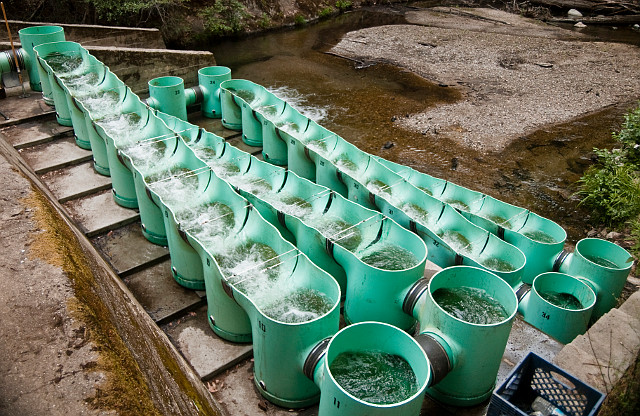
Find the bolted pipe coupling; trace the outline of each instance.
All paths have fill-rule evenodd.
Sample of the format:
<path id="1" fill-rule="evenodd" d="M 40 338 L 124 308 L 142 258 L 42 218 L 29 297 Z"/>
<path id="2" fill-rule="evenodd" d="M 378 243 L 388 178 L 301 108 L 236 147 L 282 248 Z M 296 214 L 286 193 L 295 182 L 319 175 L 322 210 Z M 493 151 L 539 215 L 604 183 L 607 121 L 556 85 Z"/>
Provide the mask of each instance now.
<path id="1" fill-rule="evenodd" d="M 408 291 L 405 297 L 402 308 L 405 313 L 409 315 L 413 316 L 413 310 L 418 300 L 422 295 L 428 288 L 429 282 L 426 278 L 422 278 L 417 281 L 414 284 Z"/>
<path id="2" fill-rule="evenodd" d="M 329 337 L 322 340 L 316 344 L 310 352 L 305 361 L 303 367 L 303 372 L 306 377 L 313 381 L 315 369 L 319 363 L 326 353 L 329 344 L 332 338 Z"/>
<path id="3" fill-rule="evenodd" d="M 438 384 L 452 369 L 452 364 L 447 353 L 441 343 L 429 334 L 423 333 L 415 336 L 414 339 L 416 340 L 427 356 L 431 369 L 432 376 L 429 385 L 430 386 Z"/>

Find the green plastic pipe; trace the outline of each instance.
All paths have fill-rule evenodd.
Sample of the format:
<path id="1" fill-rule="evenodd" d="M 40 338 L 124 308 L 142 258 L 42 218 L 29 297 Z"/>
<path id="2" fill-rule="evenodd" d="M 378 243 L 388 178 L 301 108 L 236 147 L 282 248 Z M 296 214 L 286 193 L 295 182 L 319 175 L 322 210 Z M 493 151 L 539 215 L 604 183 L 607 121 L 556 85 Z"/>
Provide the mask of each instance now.
<path id="1" fill-rule="evenodd" d="M 34 48 L 39 66 L 46 74 L 52 94 L 53 101 L 56 111 L 56 119 L 60 125 L 72 127 L 72 122 L 70 112 L 62 85 L 60 80 L 50 65 L 46 61 L 47 57 L 53 54 L 58 54 L 67 56 L 84 58 L 88 53 L 81 45 L 75 42 L 64 41 L 60 42 L 47 43 L 39 45 Z"/>
<path id="2" fill-rule="evenodd" d="M 264 160 L 275 165 L 282 166 L 287 164 L 287 145 L 280 134 L 276 123 L 280 124 L 280 121 L 275 122 L 274 120 L 286 120 L 285 115 L 286 110 L 291 108 L 285 101 L 272 94 L 267 94 L 259 107 L 255 108 L 255 116 L 262 127 L 263 154 Z"/>
<path id="3" fill-rule="evenodd" d="M 149 106 L 160 111 L 177 117 L 183 120 L 187 120 L 187 102 L 185 93 L 184 82 L 182 78 L 175 76 L 165 76 L 151 79 L 148 83 L 150 98 L 146 101 Z"/>
<path id="4" fill-rule="evenodd" d="M 201 110 L 204 117 L 211 118 L 221 118 L 222 116 L 220 97 L 220 84 L 224 81 L 231 79 L 231 71 L 229 68 L 221 66 L 211 66 L 209 67 L 201 68 L 198 72 L 199 87 L 201 88 L 203 96 Z"/>
<path id="5" fill-rule="evenodd" d="M 251 323 L 245 310 L 227 292 L 231 290 L 213 255 L 220 249 L 220 238 L 205 227 L 192 227 L 184 230 L 179 219 L 175 218 L 176 213 L 170 212 L 180 231 L 185 234 L 189 243 L 199 254 L 203 270 L 207 303 L 207 320 L 212 330 L 223 339 L 233 342 L 247 343 L 252 341 Z M 228 233 L 232 235 L 238 234 L 249 220 L 249 217 L 258 214 L 251 207 L 246 200 L 232 190 L 229 184 L 216 176 L 212 174 L 211 182 L 202 195 L 198 195 L 192 206 L 193 209 L 209 204 L 220 204 L 227 208 L 233 213 Z M 217 221 L 226 221 L 227 217 L 221 218 L 210 218 L 211 226 L 215 226 Z"/>
<path id="6" fill-rule="evenodd" d="M 264 87 L 247 80 L 237 79 L 231 79 L 221 83 L 221 98 L 222 122 L 225 127 L 236 130 L 242 130 L 242 136 L 243 142 L 250 146 L 262 146 L 262 125 L 255 113 L 255 108 L 259 107 L 267 93 Z"/>
<path id="7" fill-rule="evenodd" d="M 416 338 L 425 350 L 431 364 L 433 376 L 427 394 L 444 403 L 456 406 L 471 406 L 481 403 L 490 397 L 495 386 L 497 375 L 518 306 L 516 295 L 510 286 L 503 280 L 489 271 L 469 266 L 455 266 L 440 271 L 434 275 L 425 287 L 425 280 L 420 281 L 408 292 L 414 295 L 405 299 L 404 310 L 411 313 L 418 320 L 420 327 Z M 464 287 L 482 291 L 496 301 L 504 311 L 504 318 L 488 324 L 471 323 L 457 317 L 444 310 L 434 299 L 434 294 L 438 289 L 453 290 Z"/>
<path id="8" fill-rule="evenodd" d="M 406 333 L 390 325 L 376 322 L 364 322 L 345 327 L 332 337 L 324 354 L 309 372 L 311 376 L 320 389 L 321 393 L 318 414 L 324 416 L 381 416 L 385 415 L 394 416 L 402 416 L 419 415 L 424 397 L 424 393 L 432 376 L 428 359 L 419 344 Z M 402 401 L 388 404 L 375 404 L 356 397 L 340 385 L 332 373 L 331 364 L 343 353 L 366 353 L 368 352 L 383 353 L 401 357 L 409 364 L 415 376 L 416 386 L 415 392 Z"/>
<path id="9" fill-rule="evenodd" d="M 302 408 L 317 403 L 320 392 L 316 384 L 303 373 L 302 366 L 311 348 L 321 340 L 335 334 L 339 328 L 341 291 L 333 278 L 315 266 L 304 254 L 297 252 L 295 258 L 286 259 L 280 267 L 291 267 L 290 275 L 281 277 L 289 282 L 284 292 L 275 297 L 273 302 L 281 302 L 288 293 L 312 290 L 325 296 L 331 304 L 331 308 L 315 319 L 300 323 L 292 323 L 280 321 L 266 314 L 262 305 L 243 292 L 234 288 L 234 296 L 239 304 L 247 311 L 251 321 L 253 338 L 254 380 L 257 390 L 266 398 L 273 403 L 286 408 Z M 275 250 L 282 253 L 292 250 L 293 245 L 283 246 L 284 251 Z M 270 234 L 261 232 L 262 237 Z M 270 239 L 264 239 L 271 245 Z"/>
<path id="10" fill-rule="evenodd" d="M 587 329 L 596 300 L 596 295 L 588 285 L 580 280 L 564 273 L 549 272 L 541 274 L 534 279 L 532 288 L 524 296 L 520 302 L 518 310 L 523 316 L 525 321 L 564 344 L 571 342 L 577 336 L 584 333 Z M 570 308 L 550 302 L 550 295 L 556 295 L 557 300 L 557 294 L 569 295 L 575 298 L 580 304 Z"/>
<path id="11" fill-rule="evenodd" d="M 43 77 L 39 69 L 34 51 L 35 47 L 45 43 L 65 41 L 64 29 L 59 26 L 33 26 L 21 29 L 18 33 L 22 48 L 26 53 L 25 63 L 29 76 L 30 88 L 34 91 L 39 91 L 43 92 L 43 98 L 48 105 L 53 105 L 53 99 L 47 77 Z"/>
<path id="12" fill-rule="evenodd" d="M 333 256 L 344 268 L 348 277 L 344 308 L 344 318 L 347 323 L 361 322 L 370 320 L 387 323 L 408 331 L 414 328 L 415 320 L 403 313 L 401 306 L 407 289 L 424 275 L 427 252 L 425 244 L 408 230 L 398 226 L 395 222 L 378 213 L 379 217 L 369 220 L 356 227 L 362 237 L 362 242 L 357 249 L 350 250 L 336 243 L 332 248 Z M 381 257 L 395 260 L 396 264 L 392 266 L 385 266 L 375 261 Z M 409 263 L 400 263 L 400 259 L 406 258 Z"/>
<path id="13" fill-rule="evenodd" d="M 578 242 L 573 253 L 562 252 L 558 257 L 554 269 L 578 278 L 587 283 L 596 294 L 597 298 L 592 315 L 592 321 L 595 321 L 616 305 L 630 271 L 633 264 L 633 258 L 626 250 L 612 242 L 595 238 L 586 238 Z"/>

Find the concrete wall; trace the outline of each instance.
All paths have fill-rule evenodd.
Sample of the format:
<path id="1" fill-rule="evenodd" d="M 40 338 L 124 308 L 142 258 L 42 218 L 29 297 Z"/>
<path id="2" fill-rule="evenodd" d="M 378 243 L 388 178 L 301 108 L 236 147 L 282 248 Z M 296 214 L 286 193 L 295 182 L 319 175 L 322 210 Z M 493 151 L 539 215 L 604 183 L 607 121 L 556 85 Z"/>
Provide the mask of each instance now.
<path id="1" fill-rule="evenodd" d="M 32 26 L 49 25 L 57 25 L 64 28 L 66 40 L 79 42 L 85 46 L 117 46 L 134 48 L 139 47 L 160 49 L 165 47 L 160 31 L 156 29 L 135 28 L 91 25 L 71 24 L 57 24 L 36 22 L 10 21 L 9 22 L 12 35 L 14 42 L 19 41 L 18 36 L 18 31 L 23 28 Z M 9 40 L 5 29 L 0 32 L 0 42 Z"/>
<path id="2" fill-rule="evenodd" d="M 148 81 L 156 77 L 170 75 L 182 77 L 185 81 L 186 88 L 197 84 L 197 73 L 200 68 L 217 64 L 212 52 L 200 51 L 183 51 L 159 49 L 116 48 L 112 47 L 97 47 L 87 46 L 83 44 L 89 51 L 93 55 L 101 61 L 136 93 L 143 93 L 148 91 Z"/>

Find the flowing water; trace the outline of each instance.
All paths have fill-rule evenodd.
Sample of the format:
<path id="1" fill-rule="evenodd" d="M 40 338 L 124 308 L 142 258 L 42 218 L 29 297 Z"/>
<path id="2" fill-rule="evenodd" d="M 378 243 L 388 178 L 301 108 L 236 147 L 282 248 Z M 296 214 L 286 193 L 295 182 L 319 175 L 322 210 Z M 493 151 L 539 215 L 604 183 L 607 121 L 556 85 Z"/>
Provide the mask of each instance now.
<path id="1" fill-rule="evenodd" d="M 433 298 L 436 303 L 449 314 L 461 320 L 474 324 L 490 325 L 504 321 L 508 316 L 507 312 L 499 302 L 482 289 L 464 286 L 452 288 L 440 288 L 433 292 Z"/>
<path id="2" fill-rule="evenodd" d="M 367 152 L 495 197 L 517 206 L 521 206 L 557 222 L 567 230 L 570 240 L 576 241 L 585 235 L 585 220 L 590 213 L 577 205 L 575 182 L 592 162 L 593 147 L 610 148 L 614 143 L 610 132 L 618 127 L 623 113 L 627 111 L 627 105 L 614 106 L 563 124 L 547 127 L 519 138 L 499 153 L 487 154 L 463 147 L 445 139 L 433 140 L 419 132 L 407 131 L 397 127 L 391 117 L 401 117 L 436 105 L 456 102 L 462 95 L 454 88 L 444 88 L 388 64 L 363 65 L 325 53 L 347 32 L 370 26 L 405 23 L 400 6 L 362 10 L 345 14 L 333 19 L 299 29 L 271 33 L 246 39 L 224 41 L 212 46 L 218 64 L 230 67 L 234 78 L 249 79 L 270 89 L 283 91 L 281 97 L 295 95 L 297 100 L 296 107 L 304 106 L 322 111 L 321 124 Z M 394 147 L 382 148 L 386 142 L 394 142 Z M 454 158 L 457 162 L 457 169 L 451 169 Z M 327 149 L 316 148 L 321 155 Z"/>
<path id="3" fill-rule="evenodd" d="M 334 304 L 326 295 L 314 289 L 300 288 L 264 307 L 261 310 L 265 315 L 277 321 L 289 323 L 303 323 L 315 319 L 324 315 L 331 310 Z"/>
<path id="4" fill-rule="evenodd" d="M 418 388 L 417 378 L 408 362 L 400 356 L 378 351 L 350 351 L 341 353 L 335 357 L 330 366 L 331 373 L 336 382 L 346 391 L 359 399 L 372 404 L 391 404 L 400 402 L 407 399 L 417 392 Z"/>
<path id="5" fill-rule="evenodd" d="M 616 263 L 604 257 L 599 256 L 595 255 L 584 255 L 583 253 L 583 257 L 584 257 L 588 260 L 600 266 L 604 267 L 617 269 L 620 268 Z"/>
<path id="6" fill-rule="evenodd" d="M 472 243 L 463 235 L 459 232 L 450 230 L 447 230 L 443 232 L 442 231 L 437 234 L 449 247 L 458 253 L 464 255 L 471 255 L 473 247 Z"/>
<path id="7" fill-rule="evenodd" d="M 180 165 L 173 165 L 164 170 L 156 172 L 145 177 L 146 182 L 153 191 L 160 196 L 165 204 L 173 210 L 178 210 L 188 202 L 198 198 L 198 174 Z"/>
<path id="8" fill-rule="evenodd" d="M 402 270 L 414 267 L 418 264 L 418 259 L 409 251 L 396 245 L 388 244 L 377 244 L 359 253 L 360 260 L 369 265 L 384 270 Z"/>
<path id="9" fill-rule="evenodd" d="M 542 231 L 536 230 L 532 230 L 534 231 L 528 231 L 521 233 L 525 236 L 537 242 L 552 244 L 558 242 L 553 237 L 546 233 Z"/>
<path id="10" fill-rule="evenodd" d="M 83 60 L 79 53 L 68 51 L 63 52 L 53 52 L 45 56 L 44 59 L 54 72 L 59 76 L 69 75 L 73 72 L 81 67 Z"/>
<path id="11" fill-rule="evenodd" d="M 206 245 L 211 243 L 220 241 L 228 235 L 235 223 L 235 214 L 229 206 L 218 202 L 210 202 L 203 204 L 194 206 L 184 209 L 174 211 L 176 219 L 179 224 L 181 229 L 187 231 Z"/>
<path id="12" fill-rule="evenodd" d="M 572 294 L 552 291 L 547 291 L 545 292 L 539 292 L 540 297 L 541 297 L 548 302 L 554 305 L 565 309 L 574 310 L 578 310 L 583 309 L 583 306 L 579 300 L 574 296 Z"/>
<path id="13" fill-rule="evenodd" d="M 337 217 L 324 215 L 322 216 L 314 216 L 306 220 L 307 224 L 319 231 L 324 237 L 329 239 L 335 243 L 340 245 L 351 252 L 355 251 L 362 241 L 361 233 L 359 229 L 351 224 Z"/>
<path id="14" fill-rule="evenodd" d="M 491 258 L 484 259 L 479 262 L 488 269 L 495 271 L 502 272 L 511 272 L 517 269 L 509 262 L 503 259 L 496 257 L 489 257 Z"/>

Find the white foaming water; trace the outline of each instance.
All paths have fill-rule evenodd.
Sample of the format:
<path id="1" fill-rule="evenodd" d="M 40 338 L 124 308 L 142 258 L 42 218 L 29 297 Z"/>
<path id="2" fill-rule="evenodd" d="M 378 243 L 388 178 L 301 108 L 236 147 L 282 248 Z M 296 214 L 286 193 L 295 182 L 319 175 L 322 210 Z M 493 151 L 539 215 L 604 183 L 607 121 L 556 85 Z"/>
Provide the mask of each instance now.
<path id="1" fill-rule="evenodd" d="M 233 228 L 235 221 L 235 215 L 229 206 L 216 202 L 212 202 L 186 208 L 175 213 L 176 219 L 180 225 L 181 229 L 187 231 L 201 242 L 206 247 L 211 247 L 218 249 L 229 234 Z"/>
<path id="2" fill-rule="evenodd" d="M 219 254 L 215 256 L 223 274 L 231 284 L 248 297 L 260 308 L 273 302 L 289 293 L 293 284 L 291 277 L 288 272 L 296 262 L 297 250 L 280 255 L 267 245 L 251 241 L 241 242 L 235 236 L 231 236 L 225 240 L 224 244 L 215 248 Z"/>
<path id="3" fill-rule="evenodd" d="M 471 255 L 473 246 L 471 242 L 464 236 L 460 232 L 450 230 L 446 230 L 437 234 L 453 249 L 453 250 L 460 254 Z"/>
<path id="4" fill-rule="evenodd" d="M 262 312 L 266 315 L 281 322 L 292 323 L 300 323 L 309 321 L 317 318 L 329 312 L 333 306 L 333 302 L 324 294 L 319 291 L 307 288 L 300 288 L 273 302 L 263 307 Z"/>
<path id="5" fill-rule="evenodd" d="M 312 215 L 304 220 L 307 224 L 314 228 L 325 237 L 338 244 L 350 251 L 355 251 L 363 240 L 359 229 L 351 224 L 335 216 Z"/>
<path id="6" fill-rule="evenodd" d="M 162 198 L 163 203 L 167 205 L 173 212 L 186 208 L 184 203 L 189 204 L 189 201 L 197 200 L 198 182 L 197 174 L 178 165 L 174 165 L 163 171 L 157 172 L 145 178 L 150 188 Z"/>
<path id="7" fill-rule="evenodd" d="M 225 178 L 231 185 L 236 187 L 244 191 L 252 194 L 257 196 L 261 198 L 272 190 L 272 187 L 267 180 L 252 174 L 246 174 L 242 175 L 236 175 Z"/>
<path id="8" fill-rule="evenodd" d="M 405 214 L 418 223 L 425 225 L 427 225 L 429 213 L 425 210 L 417 205 L 412 203 L 407 203 L 402 205 L 398 205 Z M 393 198 L 392 203 L 398 202 Z"/>
<path id="9" fill-rule="evenodd" d="M 298 218 L 303 218 L 312 212 L 312 207 L 310 203 L 286 191 L 282 191 L 275 193 L 269 192 L 262 195 L 260 198 L 272 205 L 275 209 Z"/>
<path id="10" fill-rule="evenodd" d="M 142 128 L 142 119 L 135 113 L 130 113 L 122 114 L 122 113 L 112 117 L 107 117 L 96 121 L 114 141 L 117 147 L 122 149 L 143 139 Z"/>
<path id="11" fill-rule="evenodd" d="M 119 114 L 121 114 L 120 98 L 118 93 L 114 91 L 99 91 L 94 94 L 87 95 L 80 98 L 86 109 L 90 112 L 92 117 L 94 120 L 106 118 L 113 118 Z"/>
<path id="12" fill-rule="evenodd" d="M 281 86 L 279 87 L 267 87 L 267 90 L 288 103 L 303 115 L 312 120 L 319 123 L 327 120 L 329 113 L 329 108 L 313 106 L 308 103 L 307 97 L 293 88 L 286 86 Z"/>

